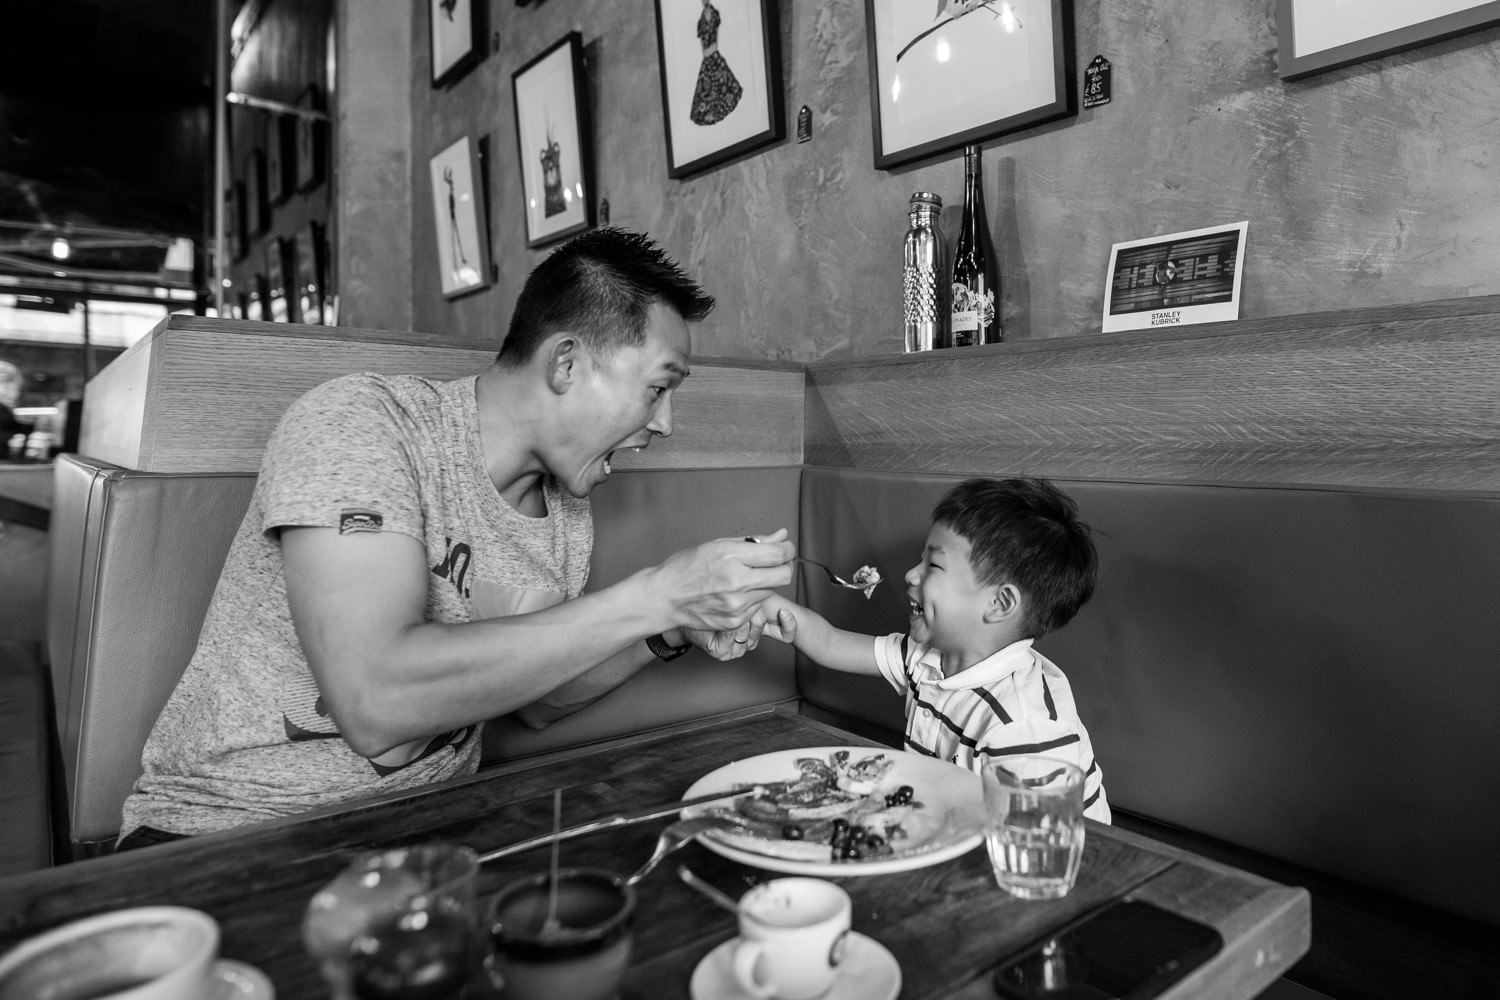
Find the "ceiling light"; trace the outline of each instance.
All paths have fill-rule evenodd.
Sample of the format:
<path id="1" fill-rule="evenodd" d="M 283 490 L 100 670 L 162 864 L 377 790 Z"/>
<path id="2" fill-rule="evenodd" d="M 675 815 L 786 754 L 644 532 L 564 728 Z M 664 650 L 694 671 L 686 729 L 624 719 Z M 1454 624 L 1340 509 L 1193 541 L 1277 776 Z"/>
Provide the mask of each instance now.
<path id="1" fill-rule="evenodd" d="M 70 255 L 70 246 L 66 239 L 62 237 L 58 237 L 54 239 L 51 248 L 51 252 L 53 257 L 58 260 L 66 260 Z"/>

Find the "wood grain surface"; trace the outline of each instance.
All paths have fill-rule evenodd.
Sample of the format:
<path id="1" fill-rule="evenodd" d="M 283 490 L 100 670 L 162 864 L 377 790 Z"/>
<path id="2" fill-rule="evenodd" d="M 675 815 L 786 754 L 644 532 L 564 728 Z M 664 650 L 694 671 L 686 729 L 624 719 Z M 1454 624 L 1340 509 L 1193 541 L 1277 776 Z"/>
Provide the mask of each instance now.
<path id="1" fill-rule="evenodd" d="M 1292 484 L 1494 491 L 1500 485 L 1500 295 L 1419 304 L 985 347 L 808 367 L 807 464 L 903 472 L 1025 474 L 1060 478 Z"/>
<path id="2" fill-rule="evenodd" d="M 875 744 L 784 710 L 762 711 L 518 762 L 426 790 L 0 880 L 0 948 L 77 917 L 128 906 L 169 903 L 201 908 L 221 922 L 224 956 L 252 963 L 271 975 L 281 1000 L 323 997 L 326 992 L 301 944 L 300 921 L 311 894 L 363 850 L 433 839 L 463 842 L 484 850 L 550 829 L 552 789 L 562 788 L 564 824 L 674 799 L 706 772 L 757 753 L 804 747 Z M 1252 998 L 1307 949 L 1307 894 L 1123 831 L 1090 823 L 1079 885 L 1062 901 L 1024 904 L 997 889 L 982 848 L 947 862 L 904 873 L 839 879 L 854 899 L 854 927 L 888 947 L 903 968 L 902 998 L 986 997 L 985 975 L 1001 959 L 1079 914 L 1129 891 L 1212 924 L 1225 936 L 1226 948 L 1168 997 Z M 732 862 L 692 844 L 639 885 L 634 956 L 622 996 L 629 998 L 684 998 L 695 963 L 734 933 L 733 919 L 678 882 L 671 873 L 680 862 L 734 896 L 775 875 Z M 629 872 L 645 859 L 662 821 L 564 842 L 562 864 Z M 548 851 L 541 849 L 484 866 L 478 891 L 485 901 L 503 884 L 546 867 Z"/>
<path id="3" fill-rule="evenodd" d="M 88 456 L 146 472 L 256 472 L 268 436 L 290 403 L 313 386 L 345 374 L 367 371 L 451 379 L 477 373 L 492 363 L 496 348 L 444 342 L 414 334 L 172 316 L 103 370 L 87 385 L 79 452 Z M 681 468 L 801 464 L 804 378 L 799 365 L 693 359 L 693 374 L 675 394 L 674 433 L 639 455 L 621 453 L 621 468 Z"/>

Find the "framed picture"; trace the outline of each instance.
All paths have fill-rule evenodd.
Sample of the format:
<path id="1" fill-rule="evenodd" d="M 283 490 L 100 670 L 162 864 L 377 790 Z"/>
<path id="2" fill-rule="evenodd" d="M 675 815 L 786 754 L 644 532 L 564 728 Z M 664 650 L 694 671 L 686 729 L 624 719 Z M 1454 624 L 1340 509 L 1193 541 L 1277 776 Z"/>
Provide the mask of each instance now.
<path id="1" fill-rule="evenodd" d="M 312 117 L 298 116 L 295 125 L 295 186 L 298 191 L 308 191 L 320 185 L 326 179 L 325 167 L 328 145 L 328 122 Z M 295 105 L 300 109 L 311 111 L 322 111 L 321 91 L 315 83 L 305 88 Z"/>
<path id="2" fill-rule="evenodd" d="M 294 167 L 295 149 L 291 147 L 288 127 L 290 123 L 284 115 L 272 113 L 268 116 L 265 133 L 267 188 L 267 200 L 273 205 L 284 203 L 292 193 L 291 176 Z"/>
<path id="3" fill-rule="evenodd" d="M 781 139 L 785 133 L 777 8 L 776 0 L 655 0 L 669 177 L 684 178 Z"/>
<path id="4" fill-rule="evenodd" d="M 246 224 L 243 231 L 250 237 L 256 237 L 266 232 L 269 225 L 269 206 L 266 196 L 266 186 L 267 176 L 265 153 L 260 149 L 255 149 L 246 158 L 244 165 L 245 191 L 244 204 L 245 220 Z"/>
<path id="5" fill-rule="evenodd" d="M 321 227 L 316 223 L 308 223 L 293 236 L 293 253 L 297 310 L 302 324 L 320 325 L 324 322 L 322 314 L 323 295 L 321 273 Z"/>
<path id="6" fill-rule="evenodd" d="M 902 0 L 865 0 L 875 167 L 885 169 L 1077 113 L 1073 50 L 1072 0 L 960 0 L 936 5 Z"/>
<path id="7" fill-rule="evenodd" d="M 450 298 L 487 286 L 490 282 L 489 250 L 484 199 L 478 182 L 481 176 L 477 144 L 465 135 L 429 160 L 439 267 L 443 294 Z"/>
<path id="8" fill-rule="evenodd" d="M 242 236 L 244 223 L 241 209 L 243 200 L 243 183 L 234 180 L 225 191 L 224 204 L 224 233 L 225 245 L 222 250 L 225 260 L 236 261 L 244 256 L 244 240 Z"/>
<path id="9" fill-rule="evenodd" d="M 1288 80 L 1415 47 L 1500 22 L 1500 2 L 1468 0 L 1428 0 L 1420 5 L 1401 0 L 1276 0 L 1276 14 L 1279 54 L 1279 76 Z"/>
<path id="10" fill-rule="evenodd" d="M 436 87 L 450 84 L 466 73 L 478 60 L 482 35 L 477 17 L 475 0 L 428 0 L 430 33 L 431 71 L 432 86 Z"/>
<path id="11" fill-rule="evenodd" d="M 1111 251 L 1102 327 L 1104 332 L 1173 326 L 1238 319 L 1247 221 L 1233 225 L 1189 231 L 1116 244 Z"/>
<path id="12" fill-rule="evenodd" d="M 285 276 L 283 240 L 279 237 L 272 237 L 266 241 L 264 248 L 264 259 L 267 280 L 265 313 L 264 318 L 276 322 L 284 322 L 295 321 L 290 312 Z"/>
<path id="13" fill-rule="evenodd" d="M 513 74 L 513 90 L 528 247 L 537 247 L 589 228 L 594 222 L 591 129 L 581 34 L 571 32 Z"/>

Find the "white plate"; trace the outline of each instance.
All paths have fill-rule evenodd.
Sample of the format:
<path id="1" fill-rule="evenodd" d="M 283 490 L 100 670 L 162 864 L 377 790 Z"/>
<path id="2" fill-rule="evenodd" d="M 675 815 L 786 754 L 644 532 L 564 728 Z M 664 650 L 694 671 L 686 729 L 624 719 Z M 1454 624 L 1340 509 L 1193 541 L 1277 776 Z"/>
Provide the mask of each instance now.
<path id="1" fill-rule="evenodd" d="M 275 1000 L 275 991 L 270 979 L 259 969 L 249 964 L 233 960 L 221 959 L 215 963 L 211 973 L 209 1000 Z"/>
<path id="2" fill-rule="evenodd" d="M 713 852 L 748 865 L 780 872 L 826 877 L 885 874 L 936 864 L 964 854 L 982 842 L 984 817 L 982 784 L 977 774 L 945 761 L 897 750 L 853 746 L 808 748 L 768 753 L 731 763 L 700 778 L 683 795 L 687 798 L 756 783 L 794 780 L 801 774 L 795 763 L 798 758 L 815 757 L 827 760 L 832 753 L 846 749 L 854 762 L 880 752 L 895 761 L 876 791 L 886 795 L 903 784 L 911 786 L 930 830 L 892 845 L 896 853 L 871 859 L 821 862 L 773 856 L 722 841 L 712 832 L 700 835 L 698 840 Z M 712 810 L 711 806 L 683 810 L 684 817 Z"/>
<path id="3" fill-rule="evenodd" d="M 819 1000 L 895 1000 L 899 993 L 902 980 L 899 964 L 891 953 L 880 943 L 860 933 L 850 931 L 843 964 L 833 986 Z M 732 970 L 733 949 L 738 938 L 732 938 L 714 949 L 698 963 L 690 980 L 690 996 L 695 1000 L 751 1000 L 752 996 L 739 983 Z"/>

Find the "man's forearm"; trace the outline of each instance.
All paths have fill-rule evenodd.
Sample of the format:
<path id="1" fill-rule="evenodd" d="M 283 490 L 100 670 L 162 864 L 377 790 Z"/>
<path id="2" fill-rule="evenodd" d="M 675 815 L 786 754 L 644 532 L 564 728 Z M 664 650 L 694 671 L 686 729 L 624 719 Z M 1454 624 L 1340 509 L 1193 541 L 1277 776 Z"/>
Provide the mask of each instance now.
<path id="1" fill-rule="evenodd" d="M 561 686 L 537 701 L 518 710 L 515 714 L 523 723 L 535 729 L 540 729 L 559 719 L 575 713 L 605 696 L 638 672 L 656 657 L 643 641 L 638 641 L 605 660 L 592 669 Z"/>

